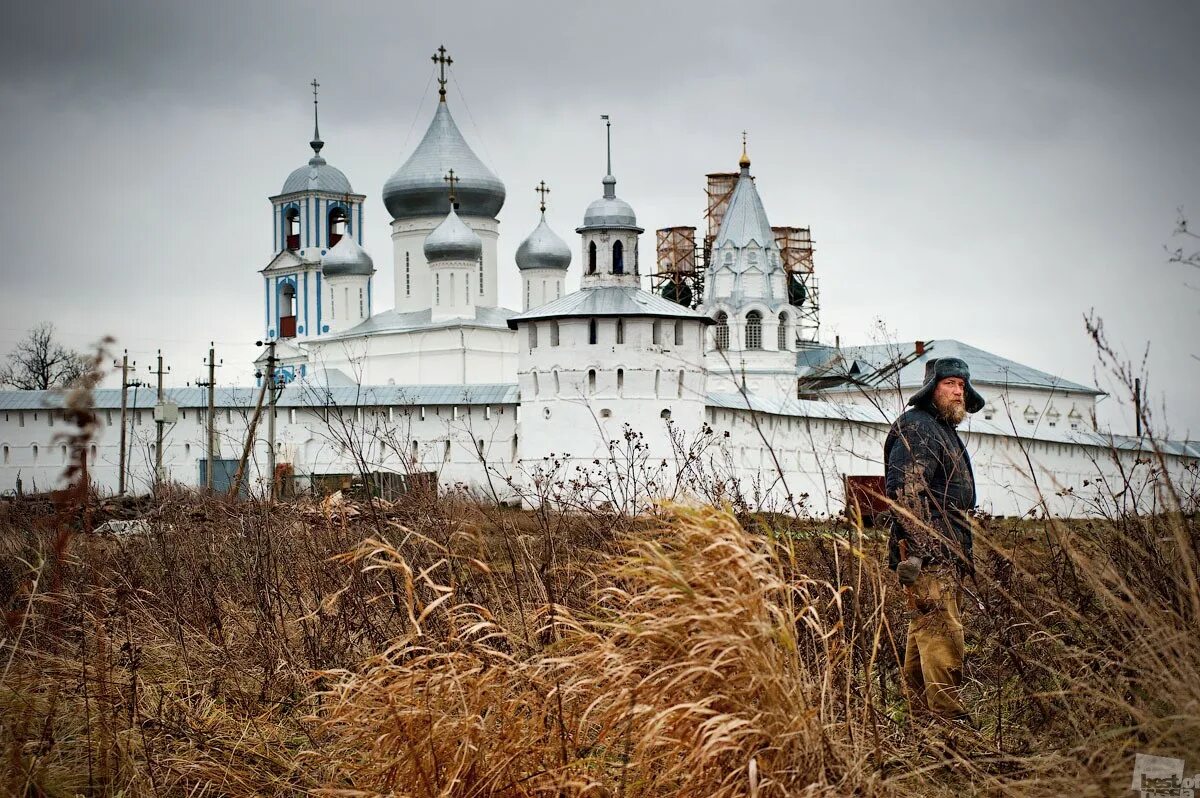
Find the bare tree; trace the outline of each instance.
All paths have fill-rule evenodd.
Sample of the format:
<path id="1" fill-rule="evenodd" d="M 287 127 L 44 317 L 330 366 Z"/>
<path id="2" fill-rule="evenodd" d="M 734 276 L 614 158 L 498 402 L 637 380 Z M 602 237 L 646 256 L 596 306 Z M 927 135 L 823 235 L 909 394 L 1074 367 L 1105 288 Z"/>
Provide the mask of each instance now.
<path id="1" fill-rule="evenodd" d="M 1176 228 L 1173 232 L 1174 237 L 1185 242 L 1173 248 L 1166 247 L 1169 263 L 1177 263 L 1200 268 L 1200 242 L 1200 235 L 1190 229 L 1182 208 L 1179 208 Z"/>
<path id="2" fill-rule="evenodd" d="M 67 348 L 54 339 L 54 325 L 48 322 L 44 322 L 31 329 L 25 339 L 17 343 L 13 351 L 9 353 L 6 364 L 0 368 L 0 385 L 6 385 L 23 390 L 46 390 L 51 388 L 68 386 L 88 370 L 88 359 L 78 352 Z"/>

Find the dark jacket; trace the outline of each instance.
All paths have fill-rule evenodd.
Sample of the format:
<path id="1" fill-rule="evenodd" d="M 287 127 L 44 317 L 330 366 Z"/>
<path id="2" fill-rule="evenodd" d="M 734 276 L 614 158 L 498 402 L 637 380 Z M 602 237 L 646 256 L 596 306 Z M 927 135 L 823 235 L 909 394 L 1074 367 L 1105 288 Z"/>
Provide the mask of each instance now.
<path id="1" fill-rule="evenodd" d="M 976 498 L 974 476 L 966 448 L 954 428 L 939 419 L 924 406 L 916 406 L 903 413 L 891 427 L 884 446 L 887 496 L 897 503 L 889 541 L 889 566 L 895 570 L 900 560 L 900 540 L 908 540 L 908 556 L 920 556 L 925 564 L 953 563 L 963 572 L 972 572 L 972 531 L 968 513 L 975 508 Z M 920 521 L 914 522 L 903 517 L 902 509 L 906 509 Z"/>

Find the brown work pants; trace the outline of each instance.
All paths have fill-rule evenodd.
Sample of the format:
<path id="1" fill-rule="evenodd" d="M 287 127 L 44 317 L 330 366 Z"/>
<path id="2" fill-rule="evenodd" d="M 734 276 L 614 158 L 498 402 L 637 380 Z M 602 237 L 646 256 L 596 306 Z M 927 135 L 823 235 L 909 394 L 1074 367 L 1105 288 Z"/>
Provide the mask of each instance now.
<path id="1" fill-rule="evenodd" d="M 910 619 L 903 671 L 905 681 L 910 691 L 910 705 L 914 714 L 930 712 L 949 719 L 968 716 L 959 696 L 963 673 L 964 637 L 958 604 L 959 583 L 953 568 L 949 566 L 934 566 L 922 571 L 917 581 L 910 589 Z"/>

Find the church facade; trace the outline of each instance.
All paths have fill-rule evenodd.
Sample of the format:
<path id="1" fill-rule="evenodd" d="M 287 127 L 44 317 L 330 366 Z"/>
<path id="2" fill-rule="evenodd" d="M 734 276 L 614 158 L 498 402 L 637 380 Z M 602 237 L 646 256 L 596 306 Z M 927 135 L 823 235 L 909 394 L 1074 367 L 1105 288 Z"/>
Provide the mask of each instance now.
<path id="1" fill-rule="evenodd" d="M 694 308 L 671 292 L 645 290 L 651 270 L 638 249 L 643 230 L 632 205 L 617 195 L 610 150 L 598 197 L 583 213 L 574 249 L 549 226 L 545 212 L 517 249 L 514 265 L 498 263 L 497 246 L 506 187 L 473 151 L 455 122 L 445 92 L 444 51 L 439 100 L 422 140 L 384 184 L 395 291 L 388 310 L 374 290 L 375 259 L 362 248 L 365 198 L 325 157 L 314 113 L 313 154 L 269 200 L 274 250 L 262 271 L 264 335 L 274 346 L 281 388 L 274 408 L 276 476 L 304 488 L 386 473 L 402 483 L 459 486 L 503 501 L 605 504 L 633 509 L 654 498 L 732 501 L 745 507 L 824 516 L 843 512 L 854 484 L 872 485 L 882 473 L 881 448 L 889 424 L 918 385 L 930 357 L 953 356 L 966 360 L 988 405 L 961 428 L 973 458 L 982 510 L 999 515 L 1083 515 L 1108 510 L 1104 490 L 1115 478 L 1148 486 L 1160 465 L 1181 483 L 1195 484 L 1200 446 L 1117 436 L 1095 429 L 1095 391 L 955 340 L 858 347 L 821 344 L 795 289 L 744 148 L 720 224 L 706 251 L 700 300 Z M 46 392 L 0 392 L 0 490 L 50 488 L 64 467 L 61 397 Z M 126 457 L 118 452 L 120 391 L 96 391 L 101 429 L 89 452 L 90 476 L 102 491 L 116 490 L 122 459 L 129 491 L 147 490 L 154 482 L 155 430 L 150 392 L 129 396 Z M 182 410 L 164 438 L 162 479 L 204 485 L 209 420 L 206 394 L 197 389 L 172 389 L 168 398 Z M 256 401 L 254 388 L 218 388 L 214 462 L 227 468 L 241 453 Z M 248 467 L 252 491 L 270 481 L 264 425 L 259 424 Z M 520 280 L 520 310 L 499 306 L 499 281 Z M 1160 499 L 1149 487 L 1124 494 L 1145 510 Z M 575 256 L 584 272 L 577 287 L 566 276 Z"/>

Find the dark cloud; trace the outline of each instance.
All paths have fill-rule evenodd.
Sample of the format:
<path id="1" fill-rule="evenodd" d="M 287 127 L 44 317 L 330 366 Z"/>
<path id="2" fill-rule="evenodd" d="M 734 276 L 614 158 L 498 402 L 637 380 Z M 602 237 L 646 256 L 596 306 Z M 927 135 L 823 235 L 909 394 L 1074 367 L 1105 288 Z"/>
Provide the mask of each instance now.
<path id="1" fill-rule="evenodd" d="M 816 4 L 778 3 L 276 3 L 50 2 L 9 7 L 0 39 L 0 166 L 5 348 L 29 323 L 51 318 L 79 345 L 107 331 L 147 354 L 160 345 L 188 376 L 212 338 L 222 343 L 228 362 L 248 359 L 262 313 L 258 272 L 269 256 L 269 197 L 307 156 L 311 108 L 306 82 L 320 76 L 325 153 L 368 197 L 366 243 L 380 268 L 378 297 L 391 295 L 390 244 L 379 188 L 416 143 L 433 108 L 430 51 L 444 41 L 456 57 L 451 105 L 468 138 L 509 186 L 502 222 L 502 269 L 536 216 L 534 185 L 543 178 L 553 185 L 550 221 L 566 238 L 599 186 L 603 146 L 598 114 L 612 114 L 618 188 L 647 228 L 701 223 L 703 173 L 734 166 L 740 129 L 748 129 L 760 189 L 775 224 L 811 224 L 818 242 L 825 336 L 864 341 L 879 317 L 902 338 L 956 337 L 1077 380 L 1089 380 L 1094 360 L 1080 318 L 1094 307 L 1133 357 L 1150 341 L 1154 391 L 1166 393 L 1177 434 L 1200 427 L 1192 396 L 1198 386 L 1196 275 L 1167 266 L 1163 252 L 1179 205 L 1200 211 L 1200 167 L 1196 162 L 1200 10 L 1194 3 Z M 1101 405 L 1114 424 L 1123 417 L 1115 399 Z M 518 302 L 514 271 L 501 299 Z"/>

